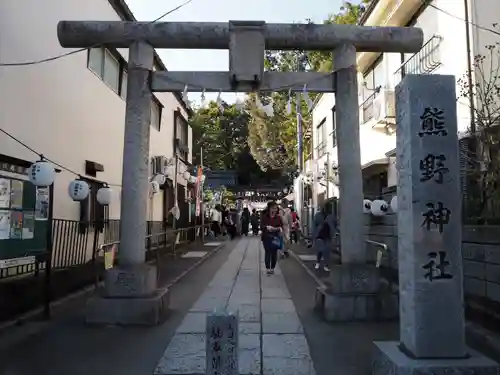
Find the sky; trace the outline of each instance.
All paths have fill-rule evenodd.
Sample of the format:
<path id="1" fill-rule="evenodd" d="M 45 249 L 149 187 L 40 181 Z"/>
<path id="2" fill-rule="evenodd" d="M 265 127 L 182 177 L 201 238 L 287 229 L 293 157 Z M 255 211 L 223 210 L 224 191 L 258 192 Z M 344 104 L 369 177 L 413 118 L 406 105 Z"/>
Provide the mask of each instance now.
<path id="1" fill-rule="evenodd" d="M 248 1 L 238 0 L 193 0 L 192 2 L 164 18 L 163 21 L 224 22 L 231 20 L 261 20 L 271 23 L 282 23 L 305 22 L 306 18 L 318 23 L 322 22 L 329 14 L 337 12 L 340 7 L 341 0 L 252 0 Z M 157 50 L 168 70 L 177 71 L 227 71 L 229 67 L 228 60 L 228 51 L 214 50 Z M 141 21 L 150 21 L 181 4 L 184 0 L 126 0 L 137 19 Z M 237 94 L 227 93 L 221 97 L 228 102 L 234 102 Z M 200 101 L 200 94 L 189 94 L 189 100 Z M 218 94 L 205 94 L 208 100 L 215 99 Z"/>

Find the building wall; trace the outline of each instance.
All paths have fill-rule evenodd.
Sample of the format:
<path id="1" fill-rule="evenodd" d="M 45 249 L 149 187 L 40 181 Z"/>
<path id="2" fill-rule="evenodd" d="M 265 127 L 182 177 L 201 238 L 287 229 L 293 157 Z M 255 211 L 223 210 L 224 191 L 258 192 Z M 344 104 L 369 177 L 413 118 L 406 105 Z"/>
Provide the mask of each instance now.
<path id="1" fill-rule="evenodd" d="M 500 320 L 498 312 L 500 307 L 500 243 L 497 226 L 480 226 L 464 225 L 463 230 L 462 243 L 464 291 L 465 301 L 465 310 L 468 318 L 487 326 L 494 324 L 496 330 Z M 370 215 L 365 215 L 365 238 L 374 241 L 386 244 L 390 250 L 383 255 L 381 264 L 383 275 L 397 285 L 398 255 L 397 216 L 393 214 L 382 217 L 374 217 Z M 370 262 L 375 263 L 377 249 L 373 244 L 366 244 L 366 251 L 367 257 Z M 390 195 L 384 198 L 390 202 Z"/>
<path id="2" fill-rule="evenodd" d="M 470 20 L 472 24 L 481 26 L 481 28 L 471 25 L 470 29 L 472 37 L 472 56 L 481 55 L 485 57 L 484 68 L 484 79 L 477 71 L 473 78 L 478 84 L 489 83 L 498 86 L 500 82 L 498 78 L 490 78 L 495 75 L 498 76 L 498 70 L 500 67 L 500 46 L 496 43 L 500 42 L 500 29 L 499 25 L 500 21 L 500 2 L 493 0 L 470 0 Z M 494 108 L 495 115 L 492 117 L 498 116 L 498 109 L 500 105 L 498 102 L 494 105 L 490 105 L 488 109 Z M 487 47 L 490 46 L 496 46 L 493 55 L 493 60 L 490 58 L 491 54 Z M 492 95 L 498 99 L 498 94 Z M 494 32 L 488 31 L 493 30 Z"/>
<path id="3" fill-rule="evenodd" d="M 0 67 L 0 127 L 47 157 L 79 174 L 85 175 L 84 166 L 85 160 L 96 161 L 104 166 L 104 172 L 98 173 L 96 178 L 111 184 L 121 185 L 122 157 L 125 101 L 111 89 L 87 67 L 87 52 L 82 52 L 64 58 L 46 63 L 19 67 Z M 108 2 L 101 0 L 78 1 L 74 0 L 47 0 L 42 2 L 35 0 L 5 0 L 0 3 L 0 54 L 2 62 L 30 61 L 65 53 L 71 50 L 61 48 L 57 40 L 56 29 L 59 20 L 121 20 Z M 172 155 L 173 110 L 181 106 L 172 94 L 156 94 L 163 104 L 161 132 L 151 128 L 151 154 Z M 76 177 L 64 170 L 55 181 L 54 217 L 78 220 L 79 216 L 79 205 L 71 201 L 67 194 L 68 183 Z M 1 134 L 0 139 L 0 153 L 34 162 L 38 157 L 28 150 Z M 120 218 L 120 187 L 113 187 L 115 194 L 110 209 L 110 218 Z M 161 204 L 156 205 L 152 217 L 156 220 L 162 220 L 157 211 Z M 126 50 L 119 52 L 127 59 Z"/>

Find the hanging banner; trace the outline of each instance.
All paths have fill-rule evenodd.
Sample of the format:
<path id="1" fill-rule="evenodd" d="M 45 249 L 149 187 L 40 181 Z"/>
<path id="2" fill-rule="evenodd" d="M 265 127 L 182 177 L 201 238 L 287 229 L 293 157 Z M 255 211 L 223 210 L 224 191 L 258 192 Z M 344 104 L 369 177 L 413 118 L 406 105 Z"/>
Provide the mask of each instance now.
<path id="1" fill-rule="evenodd" d="M 105 270 L 113 269 L 115 257 L 117 248 L 116 244 L 115 244 L 111 246 L 111 248 L 105 250 L 104 255 L 104 262 Z"/>
<path id="2" fill-rule="evenodd" d="M 196 210 L 195 212 L 197 218 L 201 215 L 201 211 L 202 191 L 202 181 L 203 169 L 200 165 L 198 168 L 196 182 L 195 188 L 196 202 Z"/>

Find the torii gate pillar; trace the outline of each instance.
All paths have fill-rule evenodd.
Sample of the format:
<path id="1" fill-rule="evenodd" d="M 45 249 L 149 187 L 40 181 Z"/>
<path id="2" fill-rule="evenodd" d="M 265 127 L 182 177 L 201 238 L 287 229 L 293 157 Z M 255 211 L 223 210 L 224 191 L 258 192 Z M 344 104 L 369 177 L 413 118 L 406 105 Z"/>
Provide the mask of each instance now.
<path id="1" fill-rule="evenodd" d="M 58 35 L 61 46 L 71 48 L 91 48 L 97 45 L 131 49 L 129 65 L 129 84 L 127 96 L 123 175 L 122 210 L 118 269 L 108 272 L 106 280 L 105 295 L 90 304 L 87 319 L 93 323 L 124 324 L 159 323 L 168 303 L 167 290 L 156 290 L 156 269 L 144 265 L 144 248 L 147 216 L 145 210 L 148 191 L 149 114 L 152 91 L 165 92 L 183 91 L 186 85 L 189 91 L 226 91 L 240 92 L 263 91 L 302 91 L 305 83 L 310 92 L 336 93 L 336 119 L 338 135 L 342 253 L 343 265 L 332 269 L 331 288 L 319 292 L 327 316 L 336 317 L 343 306 L 334 304 L 338 299 L 335 293 L 367 294 L 378 287 L 377 268 L 367 266 L 363 238 L 362 187 L 356 66 L 356 52 L 391 52 L 414 53 L 419 51 L 423 43 L 423 31 L 417 28 L 395 27 L 369 27 L 353 25 L 267 24 L 262 21 L 232 21 L 228 23 L 124 22 L 84 21 L 61 21 L 58 26 Z M 206 49 L 230 49 L 230 72 L 154 72 L 152 65 L 153 48 Z M 265 50 L 309 50 L 334 51 L 334 66 L 337 73 L 297 72 L 265 72 L 263 57 Z"/>

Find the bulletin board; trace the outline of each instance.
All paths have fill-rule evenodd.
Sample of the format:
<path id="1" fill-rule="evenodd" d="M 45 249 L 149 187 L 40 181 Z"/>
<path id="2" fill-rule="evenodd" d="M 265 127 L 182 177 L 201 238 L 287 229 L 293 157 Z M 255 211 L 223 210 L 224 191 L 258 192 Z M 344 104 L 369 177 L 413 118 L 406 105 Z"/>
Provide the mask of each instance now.
<path id="1" fill-rule="evenodd" d="M 29 181 L 0 174 L 0 259 L 10 259 L 36 255 L 47 251 L 47 232 L 49 229 L 49 206 L 51 202 L 49 200 L 49 187 L 40 188 L 35 186 Z"/>

